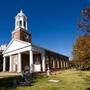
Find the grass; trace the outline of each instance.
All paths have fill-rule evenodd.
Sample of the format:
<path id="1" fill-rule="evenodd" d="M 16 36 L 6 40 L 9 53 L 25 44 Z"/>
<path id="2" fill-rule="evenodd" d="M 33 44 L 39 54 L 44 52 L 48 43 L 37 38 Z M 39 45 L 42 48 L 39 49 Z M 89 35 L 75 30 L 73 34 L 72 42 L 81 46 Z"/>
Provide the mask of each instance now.
<path id="1" fill-rule="evenodd" d="M 64 70 L 66 71 L 61 71 L 56 73 L 56 74 L 51 75 L 50 77 L 39 77 L 34 79 L 35 82 L 34 82 L 32 86 L 19 86 L 14 89 L 15 90 L 90 90 L 90 71 L 82 71 L 68 70 Z M 57 83 L 52 83 L 47 81 L 51 79 L 56 79 L 61 81 Z"/>
<path id="2" fill-rule="evenodd" d="M 17 87 L 16 90 L 90 90 L 90 71 L 80 71 L 70 70 L 67 70 L 59 72 L 58 73 L 49 77 L 45 77 L 37 78 L 36 80 L 36 84 L 35 82 L 33 86 L 23 87 Z M 61 81 L 58 83 L 51 83 L 47 81 L 50 79 L 57 79 Z"/>

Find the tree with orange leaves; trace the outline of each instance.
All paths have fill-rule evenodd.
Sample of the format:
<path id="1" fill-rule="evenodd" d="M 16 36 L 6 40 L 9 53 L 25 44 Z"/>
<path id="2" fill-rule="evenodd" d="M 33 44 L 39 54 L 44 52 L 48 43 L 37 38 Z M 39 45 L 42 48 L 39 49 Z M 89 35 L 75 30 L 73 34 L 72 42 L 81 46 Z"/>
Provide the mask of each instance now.
<path id="1" fill-rule="evenodd" d="M 90 68 L 90 7 L 87 7 L 81 11 L 81 20 L 80 20 L 78 25 L 80 29 L 85 31 L 85 35 L 81 36 L 77 39 L 75 44 L 73 48 L 73 61 L 76 66 L 80 67 L 80 70 L 82 68 L 86 69 L 84 68 Z"/>

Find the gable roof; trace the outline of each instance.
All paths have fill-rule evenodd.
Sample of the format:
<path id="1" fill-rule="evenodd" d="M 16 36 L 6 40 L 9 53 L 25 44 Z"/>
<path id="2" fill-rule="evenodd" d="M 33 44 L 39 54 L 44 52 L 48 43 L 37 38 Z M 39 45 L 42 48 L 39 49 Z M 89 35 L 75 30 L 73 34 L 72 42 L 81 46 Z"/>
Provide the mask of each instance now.
<path id="1" fill-rule="evenodd" d="M 28 46 L 32 44 L 24 41 L 23 41 L 15 39 L 12 39 L 10 43 L 8 44 L 6 48 L 3 52 L 3 54 L 8 52 L 22 48 Z"/>

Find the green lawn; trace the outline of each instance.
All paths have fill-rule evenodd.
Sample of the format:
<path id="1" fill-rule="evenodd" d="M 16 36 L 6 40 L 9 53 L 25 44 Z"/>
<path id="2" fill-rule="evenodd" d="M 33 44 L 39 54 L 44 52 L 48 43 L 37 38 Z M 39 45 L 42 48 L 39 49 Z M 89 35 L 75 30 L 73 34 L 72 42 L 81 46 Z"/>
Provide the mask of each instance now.
<path id="1" fill-rule="evenodd" d="M 51 75 L 50 77 L 43 77 L 42 79 L 42 77 L 35 80 L 37 82 L 33 83 L 33 86 L 21 87 L 17 87 L 16 90 L 90 90 L 90 71 L 80 71 L 70 70 L 67 70 L 59 72 L 55 75 Z M 52 83 L 47 81 L 50 79 L 57 79 L 61 81 L 58 83 Z"/>

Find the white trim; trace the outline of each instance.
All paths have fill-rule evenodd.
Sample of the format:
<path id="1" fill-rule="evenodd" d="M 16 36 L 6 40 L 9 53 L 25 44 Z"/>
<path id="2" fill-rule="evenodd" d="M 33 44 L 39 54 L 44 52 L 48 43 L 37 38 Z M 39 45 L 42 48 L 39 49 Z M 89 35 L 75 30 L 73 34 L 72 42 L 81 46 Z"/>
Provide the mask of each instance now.
<path id="1" fill-rule="evenodd" d="M 8 56 L 14 54 L 21 53 L 26 51 L 30 51 L 32 47 L 33 46 L 28 46 L 26 47 L 20 48 L 20 49 L 9 52 L 4 54 L 4 56 Z"/>
<path id="2" fill-rule="evenodd" d="M 28 46 L 32 44 L 24 41 L 23 41 L 15 39 L 12 39 L 5 50 L 4 49 L 3 54 L 5 54 L 7 50 L 14 41 L 20 42 L 24 44 L 26 44 L 26 46 Z"/>

